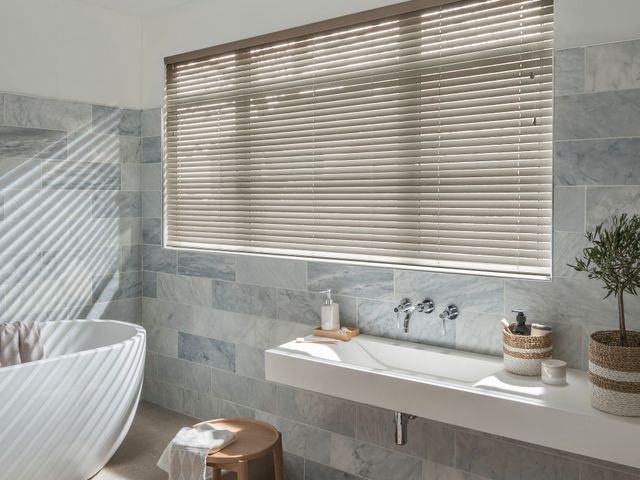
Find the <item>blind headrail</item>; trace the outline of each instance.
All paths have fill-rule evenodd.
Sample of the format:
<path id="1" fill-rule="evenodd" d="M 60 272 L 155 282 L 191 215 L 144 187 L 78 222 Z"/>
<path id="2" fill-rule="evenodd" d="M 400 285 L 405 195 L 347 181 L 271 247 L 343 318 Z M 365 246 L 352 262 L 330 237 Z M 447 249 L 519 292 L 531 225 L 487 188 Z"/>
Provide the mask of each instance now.
<path id="1" fill-rule="evenodd" d="M 342 16 L 270 33 L 256 36 L 247 39 L 243 39 L 179 54 L 168 56 L 164 58 L 165 65 L 169 65 L 188 61 L 197 60 L 211 56 L 252 48 L 263 45 L 312 35 L 346 27 L 352 27 L 361 24 L 403 15 L 430 8 L 458 2 L 460 0 L 409 0 L 409 1 Z"/>

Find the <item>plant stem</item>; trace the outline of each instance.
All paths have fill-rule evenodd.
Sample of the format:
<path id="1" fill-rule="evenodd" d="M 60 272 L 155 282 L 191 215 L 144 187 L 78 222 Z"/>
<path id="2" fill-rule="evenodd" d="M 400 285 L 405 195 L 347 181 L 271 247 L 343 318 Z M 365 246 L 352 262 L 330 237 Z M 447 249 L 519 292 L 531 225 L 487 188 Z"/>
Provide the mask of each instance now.
<path id="1" fill-rule="evenodd" d="M 619 289 L 617 297 L 618 301 L 619 317 L 619 324 L 620 346 L 627 346 L 626 335 L 625 317 L 624 310 L 624 302 L 623 297 L 624 289 Z"/>

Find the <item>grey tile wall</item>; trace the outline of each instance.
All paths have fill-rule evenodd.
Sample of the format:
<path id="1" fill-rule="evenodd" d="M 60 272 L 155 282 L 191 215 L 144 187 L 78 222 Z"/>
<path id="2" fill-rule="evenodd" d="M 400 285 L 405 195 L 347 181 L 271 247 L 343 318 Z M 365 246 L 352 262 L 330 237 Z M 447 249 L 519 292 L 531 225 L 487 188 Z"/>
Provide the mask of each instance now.
<path id="1" fill-rule="evenodd" d="M 615 326 L 615 303 L 601 300 L 602 289 L 567 266 L 583 247 L 583 233 L 616 212 L 640 213 L 640 82 L 638 78 L 639 41 L 555 52 L 555 93 L 554 282 L 464 276 L 194 252 L 178 252 L 161 248 L 160 110 L 142 112 L 141 209 L 144 221 L 142 318 L 149 331 L 149 357 L 144 394 L 148 400 L 201 418 L 238 415 L 270 421 L 284 433 L 288 479 L 339 480 L 486 480 L 490 479 L 549 480 L 640 480 L 639 471 L 421 419 L 411 421 L 409 444 L 401 448 L 391 444 L 392 412 L 266 382 L 264 378 L 264 350 L 309 332 L 319 322 L 320 290 L 331 288 L 336 294 L 344 324 L 357 325 L 366 333 L 497 355 L 502 351 L 498 322 L 514 308 L 525 308 L 531 320 L 554 325 L 556 355 L 574 367 L 585 368 L 587 335 L 596 328 Z M 432 316 L 414 315 L 408 335 L 397 329 L 392 307 L 406 295 L 416 302 L 431 296 L 438 308 Z M 460 318 L 441 335 L 438 313 L 451 301 L 461 308 Z M 640 300 L 628 298 L 629 317 L 640 318 Z"/>
<path id="2" fill-rule="evenodd" d="M 0 248 L 6 258 L 0 266 L 0 321 L 30 320 L 51 320 L 59 318 L 112 318 L 139 322 L 141 317 L 142 269 L 140 176 L 141 158 L 141 113 L 86 104 L 0 93 Z M 118 119 L 119 129 L 110 129 L 103 127 L 113 117 Z"/>

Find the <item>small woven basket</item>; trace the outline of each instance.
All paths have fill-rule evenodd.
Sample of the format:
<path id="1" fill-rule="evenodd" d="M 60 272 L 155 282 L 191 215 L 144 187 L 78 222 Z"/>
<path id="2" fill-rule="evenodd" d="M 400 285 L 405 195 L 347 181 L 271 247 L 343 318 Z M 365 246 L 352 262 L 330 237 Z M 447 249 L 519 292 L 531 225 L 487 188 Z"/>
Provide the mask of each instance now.
<path id="1" fill-rule="evenodd" d="M 552 352 L 552 333 L 542 336 L 518 335 L 503 330 L 503 340 L 504 368 L 509 372 L 520 375 L 531 376 L 536 376 L 541 374 L 541 364 L 544 359 L 551 358 Z M 515 324 L 510 325 L 510 332 L 515 325 Z"/>
<path id="2" fill-rule="evenodd" d="M 619 331 L 599 331 L 591 334 L 589 346 L 589 374 L 591 403 L 593 407 L 611 414 L 622 416 L 640 416 L 640 332 L 631 331 L 627 333 L 628 346 L 624 347 L 619 345 Z"/>

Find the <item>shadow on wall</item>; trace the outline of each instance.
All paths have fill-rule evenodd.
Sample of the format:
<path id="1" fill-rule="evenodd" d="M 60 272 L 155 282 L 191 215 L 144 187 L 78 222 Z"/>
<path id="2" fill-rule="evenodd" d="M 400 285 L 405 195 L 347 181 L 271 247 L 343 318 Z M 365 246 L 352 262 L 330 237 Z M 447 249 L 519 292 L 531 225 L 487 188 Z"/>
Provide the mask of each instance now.
<path id="1" fill-rule="evenodd" d="M 142 285 L 141 264 L 141 207 L 140 202 L 141 112 L 4 94 L 0 96 L 0 182 L 2 211 L 0 227 L 0 321 L 51 320 L 66 318 L 111 318 L 139 322 Z"/>

